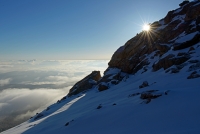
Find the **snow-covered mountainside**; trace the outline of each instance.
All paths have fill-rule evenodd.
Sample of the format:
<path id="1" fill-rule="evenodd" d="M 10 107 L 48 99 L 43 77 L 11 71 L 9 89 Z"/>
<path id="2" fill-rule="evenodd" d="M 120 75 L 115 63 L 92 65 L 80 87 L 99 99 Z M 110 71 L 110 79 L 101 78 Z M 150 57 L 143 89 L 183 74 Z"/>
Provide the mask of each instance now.
<path id="1" fill-rule="evenodd" d="M 56 133 L 83 134 L 129 134 L 133 133 L 140 134 L 148 133 L 159 134 L 169 134 L 173 133 L 184 134 L 199 134 L 200 132 L 200 81 L 200 0 L 195 0 L 191 2 L 184 1 L 180 4 L 180 8 L 169 12 L 164 18 L 151 24 L 151 31 L 147 32 L 143 31 L 131 39 L 117 50 L 113 55 L 109 63 L 108 69 L 106 69 L 102 78 L 99 71 L 94 71 L 83 79 L 75 84 L 67 95 L 60 100 L 48 107 L 43 111 L 37 114 L 29 120 L 13 128 L 3 132 L 3 134 L 52 134 Z"/>

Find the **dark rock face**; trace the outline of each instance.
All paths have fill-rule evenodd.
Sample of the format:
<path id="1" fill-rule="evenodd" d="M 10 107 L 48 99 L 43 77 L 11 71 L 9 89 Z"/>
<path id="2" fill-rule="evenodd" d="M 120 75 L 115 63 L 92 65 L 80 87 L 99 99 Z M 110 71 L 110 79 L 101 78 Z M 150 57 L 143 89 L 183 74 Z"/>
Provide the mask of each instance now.
<path id="1" fill-rule="evenodd" d="M 179 50 L 187 48 L 192 46 L 198 43 L 199 41 L 200 43 L 200 34 L 198 34 L 194 36 L 195 37 L 190 40 L 179 44 L 175 44 L 174 46 L 174 50 Z"/>
<path id="2" fill-rule="evenodd" d="M 189 59 L 190 59 L 190 56 L 188 54 L 182 55 L 180 56 L 179 54 L 176 58 L 175 55 L 171 54 L 161 59 L 155 64 L 153 66 L 153 70 L 156 71 L 162 68 L 166 69 L 174 65 L 179 65 L 183 63 Z"/>
<path id="3" fill-rule="evenodd" d="M 200 42 L 200 34 L 198 33 L 200 30 L 200 1 L 195 1 L 189 2 L 190 1 L 185 1 L 180 4 L 180 8 L 168 12 L 168 14 L 164 18 L 159 21 L 155 22 L 151 24 L 151 32 L 142 32 L 138 34 L 134 37 L 128 41 L 115 52 L 112 57 L 108 64 L 110 68 L 119 68 L 122 72 L 129 73 L 133 74 L 144 68 L 144 66 L 148 66 L 151 62 L 147 55 L 154 54 L 151 58 L 153 60 L 156 56 L 162 57 L 156 61 L 152 66 L 154 71 L 156 71 L 162 68 L 166 69 L 174 65 L 179 65 L 185 62 L 190 59 L 190 55 L 188 54 L 180 56 L 180 55 L 177 56 L 173 54 L 168 53 L 170 49 L 170 51 L 177 51 L 192 47 L 194 45 Z M 191 37 L 185 41 L 180 41 L 183 36 Z M 196 31 L 196 34 L 193 38 L 192 36 Z M 191 53 L 192 49 L 187 52 Z M 168 56 L 161 56 L 166 54 Z"/>
<path id="4" fill-rule="evenodd" d="M 200 13 L 200 5 L 196 4 L 200 1 L 196 1 L 198 2 L 193 2 L 189 3 L 192 5 L 189 7 L 193 7 L 192 8 L 188 8 L 185 19 L 187 21 L 198 17 Z"/>
<path id="5" fill-rule="evenodd" d="M 87 90 L 91 88 L 95 85 L 97 85 L 97 81 L 101 79 L 101 76 L 100 71 L 93 71 L 93 72 L 80 81 L 75 84 L 70 90 L 68 96 L 75 95 L 86 90 Z"/>
<path id="6" fill-rule="evenodd" d="M 105 82 L 106 83 L 108 84 L 106 86 L 108 87 L 109 82 L 111 84 L 112 84 L 116 85 L 122 81 L 123 80 L 127 79 L 128 78 L 128 74 L 127 76 L 126 74 L 121 72 L 121 71 L 116 73 L 106 74 L 106 72 L 107 72 L 111 69 L 113 68 L 109 68 L 104 72 L 104 76 L 96 83 L 99 84 L 99 87 L 102 92 L 101 87 L 103 89 L 103 87 L 105 88 Z M 103 83 L 104 86 L 102 86 L 101 86 Z"/>
<path id="7" fill-rule="evenodd" d="M 103 91 L 108 89 L 108 86 L 104 84 L 99 84 L 98 89 L 99 91 Z"/>
<path id="8" fill-rule="evenodd" d="M 187 64 L 191 64 L 188 71 L 195 71 L 200 68 L 199 60 L 193 60 L 194 53 L 196 48 L 198 47 L 194 46 L 200 42 L 200 1 L 195 0 L 191 2 L 187 1 L 180 2 L 180 8 L 168 12 L 166 16 L 162 19 L 151 24 L 150 23 L 151 29 L 149 32 L 143 31 L 128 41 L 122 46 L 113 54 L 111 59 L 108 64 L 109 66 L 104 73 L 102 79 L 99 71 L 94 71 L 83 79 L 75 84 L 70 90 L 68 96 L 75 95 L 81 92 L 85 91 L 94 87 L 100 91 L 105 91 L 111 86 L 116 85 L 122 81 L 125 81 L 128 77 L 129 74 L 134 74 L 139 72 L 142 74 L 148 72 L 149 70 L 156 71 L 163 68 L 166 73 L 179 73 Z M 150 93 L 143 93 L 140 98 L 151 98 L 149 100 L 155 96 Z M 187 79 L 195 78 L 199 77 L 199 73 L 192 73 Z M 148 82 L 144 82 L 138 87 L 143 88 L 148 86 Z M 58 103 L 67 98 L 63 97 Z"/>
<path id="9" fill-rule="evenodd" d="M 190 2 L 188 1 L 183 1 L 183 2 L 179 4 L 179 6 L 183 6 L 188 3 Z"/>

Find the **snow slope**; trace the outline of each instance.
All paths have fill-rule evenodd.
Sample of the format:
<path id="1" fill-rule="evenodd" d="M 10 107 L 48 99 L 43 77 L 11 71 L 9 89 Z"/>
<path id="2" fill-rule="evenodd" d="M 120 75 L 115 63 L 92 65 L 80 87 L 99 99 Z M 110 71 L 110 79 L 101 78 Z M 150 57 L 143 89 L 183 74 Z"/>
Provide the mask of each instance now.
<path id="1" fill-rule="evenodd" d="M 48 107 L 49 110 L 44 110 L 41 114 L 45 115 L 35 120 L 33 118 L 26 122 L 4 132 L 1 134 L 17 134 L 21 133 L 26 134 L 52 134 L 56 133 L 85 134 L 105 134 L 116 133 L 114 134 L 131 133 L 173 133 L 185 134 L 192 133 L 200 133 L 199 123 L 200 125 L 200 85 L 199 78 L 193 79 L 186 79 L 191 72 L 188 71 L 190 64 L 187 64 L 179 73 L 173 74 L 165 73 L 165 70 L 161 69 L 157 72 L 153 72 L 150 70 L 142 74 L 138 73 L 134 75 L 128 75 L 130 77 L 117 85 L 110 85 L 109 90 L 99 92 L 95 87 L 88 92 L 69 97 L 59 103 L 56 103 Z M 139 95 L 134 95 L 137 93 L 141 93 L 149 90 L 159 90 L 155 92 L 163 95 L 155 99 L 152 99 L 150 103 L 146 104 L 146 100 L 141 99 Z M 150 86 L 140 89 L 139 90 L 139 85 L 141 85 L 144 80 L 148 82 Z M 200 53 L 200 47 L 198 49 L 197 57 Z M 96 109 L 99 105 L 103 106 L 99 109 Z"/>
<path id="2" fill-rule="evenodd" d="M 181 32 L 172 40 L 166 44 L 170 49 L 161 55 L 155 55 L 156 51 L 144 55 L 149 63 L 150 64 L 146 64 L 134 74 L 123 73 L 120 68 L 113 68 L 109 67 L 105 72 L 104 75 L 109 77 L 108 79 L 102 80 L 103 85 L 108 86 L 108 89 L 100 92 L 98 85 L 88 90 L 72 96 L 66 96 L 40 113 L 36 114 L 33 118 L 9 130 L 2 132 L 2 134 L 53 134 L 57 133 L 62 134 L 66 133 L 73 134 L 150 134 L 199 134 L 200 132 L 200 96 L 200 42 L 196 43 L 196 40 L 191 42 L 196 35 L 200 33 L 197 28 L 196 32 L 191 29 L 188 34 Z M 170 59 L 174 58 L 174 60 L 180 61 L 180 64 L 173 64 L 164 70 L 163 67 L 153 72 L 153 66 L 170 55 L 175 56 L 167 59 L 163 64 L 169 60 L 169 62 L 174 62 Z M 111 82 L 119 72 L 123 78 L 117 85 Z M 184 44 L 185 42 L 190 45 L 174 50 L 174 43 Z M 158 31 L 163 29 L 167 26 L 163 21 L 159 21 L 160 25 L 156 30 Z M 183 16 L 175 17 L 173 21 L 177 19 L 181 19 L 180 23 L 183 23 Z M 124 51 L 124 47 L 121 47 L 116 53 L 120 53 Z M 148 86 L 141 88 L 143 83 L 148 83 Z M 178 13 L 183 9 L 177 9 L 174 13 Z M 181 57 L 187 58 L 182 62 Z M 111 78 L 111 81 L 107 82 L 105 81 Z M 194 25 L 193 21 L 191 21 L 191 25 Z M 195 28 L 199 26 L 195 24 Z M 193 43 L 192 45 L 188 43 Z"/>

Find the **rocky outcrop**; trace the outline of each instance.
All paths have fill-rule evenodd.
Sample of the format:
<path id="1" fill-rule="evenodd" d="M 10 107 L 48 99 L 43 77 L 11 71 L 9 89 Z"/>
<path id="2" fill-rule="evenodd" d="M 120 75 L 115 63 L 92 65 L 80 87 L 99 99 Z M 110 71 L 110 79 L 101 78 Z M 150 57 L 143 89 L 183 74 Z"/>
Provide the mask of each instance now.
<path id="1" fill-rule="evenodd" d="M 101 78 L 101 76 L 100 71 L 93 71 L 93 72 L 84 78 L 80 81 L 75 84 L 70 90 L 68 94 L 68 96 L 75 95 L 79 93 L 89 89 L 93 87 L 95 85 L 97 85 L 97 80 L 98 82 Z"/>
<path id="2" fill-rule="evenodd" d="M 200 1 L 195 0 L 191 2 L 187 1 L 180 3 L 180 8 L 168 12 L 166 16 L 162 19 L 151 24 L 151 30 L 148 32 L 143 31 L 128 41 L 115 52 L 112 57 L 108 64 L 109 66 L 104 73 L 102 79 L 99 71 L 94 71 L 89 75 L 80 81 L 75 84 L 70 90 L 68 96 L 75 95 L 79 93 L 87 90 L 94 87 L 99 91 L 103 91 L 108 90 L 111 85 L 116 85 L 122 81 L 124 81 L 128 78 L 128 74 L 134 74 L 140 71 L 141 75 L 149 70 L 156 71 L 162 68 L 164 69 L 166 73 L 177 73 L 184 67 L 186 62 L 193 62 L 192 60 L 188 61 L 192 56 L 195 50 L 195 46 L 200 40 Z M 190 66 L 189 70 L 194 70 L 194 68 L 199 68 L 199 62 L 197 62 Z M 148 82 L 143 82 L 138 88 L 143 88 L 148 86 Z M 198 77 L 198 74 L 191 74 L 188 78 Z M 151 94 L 144 94 L 140 97 L 148 96 L 153 97 Z M 184 49 L 188 49 L 183 52 L 178 52 L 184 50 Z M 66 96 L 60 100 L 66 99 Z"/>
<path id="3" fill-rule="evenodd" d="M 149 86 L 148 82 L 146 81 L 144 81 L 139 87 L 139 88 L 143 88 Z"/>
<path id="4" fill-rule="evenodd" d="M 191 73 L 187 78 L 187 79 L 191 79 L 198 78 L 200 77 L 200 74 L 197 73 L 197 71 L 195 71 Z"/>
<path id="5" fill-rule="evenodd" d="M 151 90 L 149 91 L 148 91 L 141 93 L 140 98 L 146 101 L 144 101 L 147 105 L 150 101 L 151 103 L 151 99 L 154 99 L 159 97 L 163 95 L 161 93 L 157 94 L 154 94 L 152 93 L 158 91 L 156 90 Z"/>
<path id="6" fill-rule="evenodd" d="M 191 2 L 191 5 L 188 9 L 186 14 L 185 21 L 188 21 L 194 19 L 198 17 L 200 13 L 200 4 L 197 4 L 200 2 L 198 1 L 194 2 Z"/>
<path id="7" fill-rule="evenodd" d="M 99 91 L 103 91 L 108 89 L 108 85 L 106 83 L 102 83 L 98 85 L 98 89 Z"/>
<path id="8" fill-rule="evenodd" d="M 189 59 L 190 58 L 189 54 L 184 54 L 182 55 L 180 54 L 179 53 L 177 57 L 174 56 L 176 55 L 170 54 L 169 55 L 159 60 L 157 63 L 153 64 L 153 66 L 152 66 L 154 71 L 156 71 L 162 68 L 166 69 L 174 65 L 179 65 L 183 63 Z"/>
<path id="9" fill-rule="evenodd" d="M 199 34 L 200 28 L 200 1 L 195 0 L 191 2 L 187 1 L 180 4 L 180 8 L 168 12 L 168 14 L 164 18 L 159 21 L 155 22 L 151 24 L 151 31 L 147 32 L 143 31 L 128 41 L 115 52 L 112 57 L 108 64 L 110 68 L 119 68 L 123 72 L 128 73 L 132 73 L 132 74 L 136 73 L 140 70 L 149 65 L 155 57 L 159 57 L 152 66 L 154 72 L 162 68 L 166 69 L 174 65 L 179 65 L 185 62 L 190 59 L 190 55 L 188 54 L 181 56 L 177 56 L 172 53 L 169 53 L 169 51 L 177 51 L 192 47 L 194 45 L 200 42 L 200 32 Z M 152 54 L 151 58 L 147 57 Z"/>
<path id="10" fill-rule="evenodd" d="M 179 6 L 183 6 L 188 3 L 190 2 L 188 1 L 183 1 L 183 2 L 179 4 Z"/>
<path id="11" fill-rule="evenodd" d="M 185 42 L 181 43 L 174 44 L 174 50 L 179 50 L 187 48 L 192 46 L 198 43 L 199 41 L 200 43 L 200 34 L 196 34 L 192 39 Z"/>

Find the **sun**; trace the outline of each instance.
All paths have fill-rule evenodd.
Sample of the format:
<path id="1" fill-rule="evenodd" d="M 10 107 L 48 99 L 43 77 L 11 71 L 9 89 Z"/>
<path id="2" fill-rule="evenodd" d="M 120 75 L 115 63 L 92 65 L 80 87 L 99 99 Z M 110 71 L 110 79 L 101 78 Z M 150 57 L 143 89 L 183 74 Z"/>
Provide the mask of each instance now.
<path id="1" fill-rule="evenodd" d="M 148 24 L 144 24 L 143 26 L 143 30 L 148 32 L 150 29 L 150 25 Z"/>

